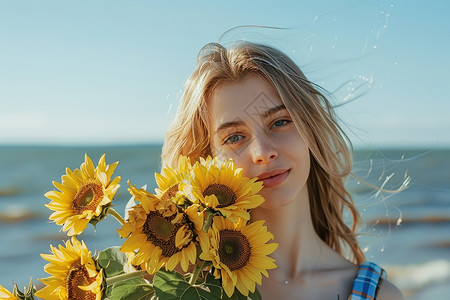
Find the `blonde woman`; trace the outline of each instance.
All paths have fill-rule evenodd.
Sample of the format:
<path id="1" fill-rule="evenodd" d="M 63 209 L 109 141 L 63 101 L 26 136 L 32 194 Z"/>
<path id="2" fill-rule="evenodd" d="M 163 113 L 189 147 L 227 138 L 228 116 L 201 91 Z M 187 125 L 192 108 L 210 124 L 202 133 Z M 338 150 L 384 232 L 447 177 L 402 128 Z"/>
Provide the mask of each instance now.
<path id="1" fill-rule="evenodd" d="M 337 123 L 331 105 L 316 85 L 308 81 L 298 66 L 283 53 L 271 47 L 242 41 L 227 49 L 216 43 L 206 45 L 199 53 L 197 68 L 187 81 L 181 103 L 174 121 L 167 134 L 162 153 L 163 164 L 175 167 L 180 153 L 194 160 L 209 155 L 233 159 L 249 178 L 257 177 L 265 184 L 261 194 L 267 200 L 250 214 L 253 220 L 264 220 L 279 246 L 272 256 L 276 261 L 278 268 L 271 270 L 258 289 L 264 299 L 338 299 L 388 299 L 392 300 L 403 299 L 401 292 L 387 280 L 380 278 L 382 271 L 377 265 L 365 262 L 365 258 L 356 240 L 355 229 L 359 221 L 359 215 L 344 184 L 345 177 L 351 174 L 350 142 Z M 353 224 L 350 229 L 343 221 L 343 209 L 348 209 L 353 217 Z"/>

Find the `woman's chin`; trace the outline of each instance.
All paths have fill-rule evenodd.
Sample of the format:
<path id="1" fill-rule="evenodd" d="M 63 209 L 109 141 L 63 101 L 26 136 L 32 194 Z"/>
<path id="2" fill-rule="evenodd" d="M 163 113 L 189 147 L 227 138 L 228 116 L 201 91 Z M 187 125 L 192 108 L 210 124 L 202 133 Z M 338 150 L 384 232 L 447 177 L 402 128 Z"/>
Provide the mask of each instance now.
<path id="1" fill-rule="evenodd" d="M 275 197 L 267 198 L 263 196 L 265 199 L 265 201 L 258 207 L 268 210 L 275 210 L 289 205 L 294 201 L 290 200 L 285 199 L 287 198 L 279 197 Z"/>

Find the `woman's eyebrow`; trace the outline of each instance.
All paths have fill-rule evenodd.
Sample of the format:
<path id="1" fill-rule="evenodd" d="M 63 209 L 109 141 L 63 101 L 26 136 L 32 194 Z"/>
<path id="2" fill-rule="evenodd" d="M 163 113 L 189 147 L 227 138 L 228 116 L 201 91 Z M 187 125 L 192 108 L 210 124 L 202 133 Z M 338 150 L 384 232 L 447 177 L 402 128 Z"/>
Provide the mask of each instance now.
<path id="1" fill-rule="evenodd" d="M 266 111 L 259 114 L 262 118 L 266 118 L 282 110 L 286 110 L 286 108 L 284 104 L 280 104 L 282 105 L 279 105 L 269 109 Z"/>
<path id="2" fill-rule="evenodd" d="M 246 124 L 241 120 L 235 120 L 237 121 L 226 122 L 221 124 L 216 130 L 215 129 L 216 133 L 219 133 L 221 131 L 225 130 L 231 127 L 238 127 L 243 126 Z"/>

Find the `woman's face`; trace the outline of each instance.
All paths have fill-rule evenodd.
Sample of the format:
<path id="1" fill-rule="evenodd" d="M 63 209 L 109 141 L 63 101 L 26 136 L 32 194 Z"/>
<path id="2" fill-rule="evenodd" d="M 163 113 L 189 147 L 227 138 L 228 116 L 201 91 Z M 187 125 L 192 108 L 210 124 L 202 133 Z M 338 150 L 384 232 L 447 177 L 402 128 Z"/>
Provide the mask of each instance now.
<path id="1" fill-rule="evenodd" d="M 290 115 L 277 94 L 270 84 L 257 75 L 249 74 L 242 81 L 224 84 L 216 90 L 209 102 L 210 115 L 209 126 L 211 134 L 211 150 L 214 156 L 224 159 L 231 158 L 235 161 L 237 166 L 244 169 L 244 175 L 251 178 L 257 177 L 265 184 L 261 194 L 266 200 L 260 207 L 275 209 L 289 204 L 301 195 L 307 195 L 307 189 L 306 184 L 310 168 L 309 149 L 297 130 Z"/>

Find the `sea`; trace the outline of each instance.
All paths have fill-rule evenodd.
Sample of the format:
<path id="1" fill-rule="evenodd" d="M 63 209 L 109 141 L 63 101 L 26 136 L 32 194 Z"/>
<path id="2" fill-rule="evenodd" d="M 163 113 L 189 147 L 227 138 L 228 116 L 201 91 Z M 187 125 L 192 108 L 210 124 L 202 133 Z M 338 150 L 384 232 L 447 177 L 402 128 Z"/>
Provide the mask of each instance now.
<path id="1" fill-rule="evenodd" d="M 347 185 L 362 216 L 362 221 L 358 229 L 358 239 L 367 259 L 376 262 L 387 271 L 389 279 L 401 289 L 406 299 L 447 299 L 450 292 L 450 149 L 378 149 L 374 150 L 356 149 L 354 153 L 354 172 L 347 181 Z M 50 210 L 43 205 L 50 201 L 43 195 L 54 188 L 51 181 L 60 181 L 67 167 L 71 169 L 79 168 L 87 153 L 95 164 L 105 152 L 107 164 L 119 161 L 115 174 L 122 177 L 121 186 L 113 201 L 114 208 L 123 215 L 125 205 L 130 197 L 126 187 L 128 182 L 139 187 L 146 185 L 150 192 L 156 187 L 154 173 L 160 171 L 161 145 L 131 145 L 127 146 L 0 146 L 0 285 L 12 290 L 14 281 L 21 287 L 28 285 L 30 278 L 39 286 L 38 278 L 49 277 L 44 271 L 45 260 L 39 254 L 50 254 L 50 245 L 57 246 L 67 239 L 65 233 L 60 231 L 60 227 L 49 221 Z M 115 231 L 121 226 L 114 218 L 109 216 L 95 227 L 89 225 L 80 237 L 94 253 L 111 246 L 120 245 L 124 242 Z"/>

